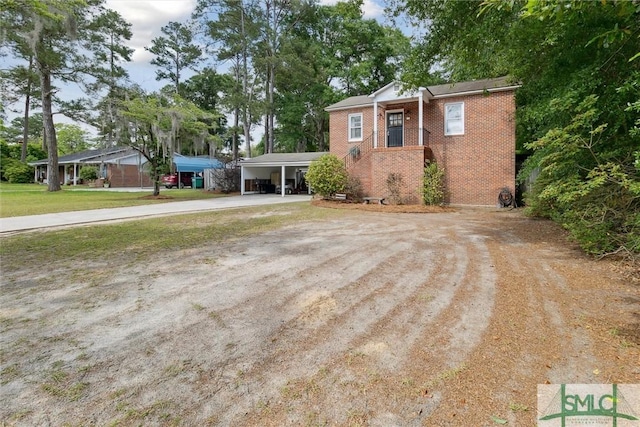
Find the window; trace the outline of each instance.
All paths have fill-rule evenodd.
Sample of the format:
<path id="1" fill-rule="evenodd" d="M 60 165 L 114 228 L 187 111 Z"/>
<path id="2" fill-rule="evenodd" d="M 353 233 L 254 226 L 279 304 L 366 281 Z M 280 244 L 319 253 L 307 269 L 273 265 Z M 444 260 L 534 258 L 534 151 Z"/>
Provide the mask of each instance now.
<path id="1" fill-rule="evenodd" d="M 357 114 L 350 114 L 348 117 L 349 137 L 349 141 L 362 141 L 362 112 Z"/>
<path id="2" fill-rule="evenodd" d="M 444 122 L 445 130 L 445 135 L 460 135 L 464 134 L 464 105 L 463 101 L 458 103 L 453 103 L 445 104 L 445 124 Z"/>

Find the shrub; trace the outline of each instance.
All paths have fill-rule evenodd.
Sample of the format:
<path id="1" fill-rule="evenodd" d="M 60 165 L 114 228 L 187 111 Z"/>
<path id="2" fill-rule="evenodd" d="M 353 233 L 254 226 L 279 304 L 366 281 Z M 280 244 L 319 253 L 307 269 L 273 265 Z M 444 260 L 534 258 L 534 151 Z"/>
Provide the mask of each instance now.
<path id="1" fill-rule="evenodd" d="M 98 177 L 98 170 L 96 167 L 90 166 L 85 166 L 80 169 L 79 176 L 83 181 L 89 181 L 96 180 Z"/>
<path id="2" fill-rule="evenodd" d="M 438 205 L 443 203 L 445 194 L 444 187 L 444 169 L 440 168 L 435 161 L 427 161 L 425 164 L 423 176 L 422 194 L 422 198 L 425 205 Z"/>
<path id="3" fill-rule="evenodd" d="M 241 177 L 240 168 L 224 168 L 220 169 L 215 169 L 213 172 L 213 178 L 214 188 L 219 190 L 223 193 L 227 194 L 231 192 L 239 190 Z"/>
<path id="4" fill-rule="evenodd" d="M 345 187 L 345 192 L 349 195 L 351 200 L 357 202 L 362 202 L 364 195 L 364 191 L 360 179 L 357 177 L 349 175 L 347 183 Z"/>
<path id="5" fill-rule="evenodd" d="M 345 191 L 348 180 L 348 175 L 343 162 L 339 158 L 332 154 L 326 154 L 311 163 L 308 171 L 306 175 L 306 180 L 308 184 L 314 192 L 324 197 L 330 197 L 339 192 Z"/>
<path id="6" fill-rule="evenodd" d="M 402 174 L 398 173 L 389 173 L 389 174 L 386 180 L 386 184 L 389 192 L 389 196 L 391 203 L 399 205 L 403 203 L 401 192 L 404 185 L 403 180 Z"/>
<path id="7" fill-rule="evenodd" d="M 34 176 L 34 168 L 18 160 L 8 159 L 6 164 L 3 169 L 3 175 L 6 180 L 11 183 L 29 183 L 33 182 Z"/>

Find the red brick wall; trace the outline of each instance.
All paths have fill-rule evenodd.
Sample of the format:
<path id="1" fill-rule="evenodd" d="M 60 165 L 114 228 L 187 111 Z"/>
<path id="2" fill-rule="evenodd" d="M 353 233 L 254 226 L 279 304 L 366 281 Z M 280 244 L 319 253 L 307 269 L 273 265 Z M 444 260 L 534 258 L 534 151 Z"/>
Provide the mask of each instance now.
<path id="1" fill-rule="evenodd" d="M 428 146 L 431 152 L 420 146 L 407 146 L 399 148 L 384 148 L 384 108 L 378 108 L 382 115 L 379 121 L 380 144 L 372 153 L 364 155 L 350 170 L 351 174 L 359 177 L 367 194 L 371 196 L 388 196 L 386 180 L 390 172 L 401 173 L 406 189 L 403 195 L 407 202 L 421 203 L 420 192 L 424 159 L 432 157 L 445 169 L 446 201 L 452 204 L 481 205 L 496 205 L 498 193 L 503 186 L 515 191 L 515 109 L 514 92 L 509 91 L 433 100 L 424 105 L 424 126 L 430 132 Z M 363 111 L 363 135 L 365 139 L 373 132 L 373 107 L 330 112 L 330 151 L 340 158 L 344 157 L 353 143 L 348 142 L 348 114 Z M 444 103 L 464 101 L 465 134 L 458 136 L 444 136 Z M 411 121 L 405 121 L 405 126 L 418 127 L 418 107 L 416 103 L 395 105 L 387 109 L 403 108 L 411 111 Z"/>
<path id="2" fill-rule="evenodd" d="M 350 146 L 358 145 L 362 141 L 354 142 L 348 142 L 348 118 L 349 114 L 359 113 L 363 113 L 363 140 L 371 137 L 373 130 L 373 107 L 364 107 L 366 108 L 351 109 L 330 113 L 330 126 L 329 130 L 330 148 L 330 152 L 334 154 L 340 159 L 344 158 L 347 154 Z"/>
<path id="3" fill-rule="evenodd" d="M 429 145 L 438 164 L 445 168 L 445 181 L 447 193 L 447 202 L 454 204 L 481 205 L 496 205 L 499 192 L 502 187 L 508 187 L 515 195 L 515 106 L 514 93 L 510 91 L 480 95 L 432 100 L 426 109 L 427 128 L 430 132 Z M 458 136 L 444 136 L 444 103 L 464 101 L 465 134 Z"/>
<path id="4" fill-rule="evenodd" d="M 425 154 L 427 151 L 427 147 L 417 146 L 412 146 L 408 147 L 378 148 L 372 154 L 372 159 L 371 163 L 373 172 L 372 174 L 370 192 L 372 196 L 383 197 L 390 197 L 389 188 L 387 184 L 387 179 L 390 173 L 400 173 L 402 177 L 403 189 L 401 194 L 402 202 L 406 204 L 416 204 L 421 203 L 421 194 L 420 192 L 424 167 Z"/>
<path id="5" fill-rule="evenodd" d="M 112 187 L 140 187 L 142 178 L 142 186 L 147 187 L 154 186 L 148 175 L 144 172 L 140 173 L 137 165 L 114 165 L 112 164 L 108 166 L 107 175 Z"/>

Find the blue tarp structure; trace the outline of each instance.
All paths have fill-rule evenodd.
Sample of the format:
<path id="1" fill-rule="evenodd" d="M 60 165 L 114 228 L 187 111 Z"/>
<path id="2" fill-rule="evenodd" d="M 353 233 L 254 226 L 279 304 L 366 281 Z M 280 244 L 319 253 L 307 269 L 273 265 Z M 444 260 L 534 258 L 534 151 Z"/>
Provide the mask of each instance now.
<path id="1" fill-rule="evenodd" d="M 199 173 L 204 171 L 204 169 L 217 169 L 224 168 L 224 164 L 215 158 L 193 157 L 185 156 L 174 153 L 173 163 L 176 165 L 176 172 L 190 172 Z"/>

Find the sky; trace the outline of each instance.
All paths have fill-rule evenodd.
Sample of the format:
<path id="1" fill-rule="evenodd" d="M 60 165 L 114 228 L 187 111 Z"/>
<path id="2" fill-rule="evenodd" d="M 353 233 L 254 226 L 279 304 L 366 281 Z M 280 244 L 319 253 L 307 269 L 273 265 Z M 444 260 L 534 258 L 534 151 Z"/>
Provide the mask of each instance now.
<path id="1" fill-rule="evenodd" d="M 172 21 L 183 22 L 189 20 L 198 0 L 105 0 L 106 8 L 117 11 L 127 22 L 131 23 L 132 37 L 127 44 L 134 49 L 131 62 L 121 64 L 129 73 L 130 81 L 138 85 L 149 92 L 157 91 L 171 82 L 165 80 L 160 82 L 155 79 L 156 68 L 149 63 L 154 56 L 144 48 L 150 46 L 153 38 L 162 36 L 161 28 Z M 364 0 L 362 9 L 365 18 L 384 20 L 383 0 Z M 76 86 L 62 86 L 60 93 L 64 98 L 73 99 L 85 96 Z M 92 135 L 96 130 L 61 115 L 56 115 L 53 120 L 57 122 L 78 124 Z M 7 111 L 8 122 L 22 113 L 18 112 Z M 339 0 L 320 0 L 320 4 L 327 5 L 333 5 Z M 259 141 L 261 130 L 257 129 L 253 134 L 254 142 Z M 223 66 L 218 66 L 216 70 L 224 72 Z M 20 109 L 20 105 L 13 105 L 10 107 Z M 189 73 L 185 73 L 185 77 L 190 77 Z"/>
<path id="2" fill-rule="evenodd" d="M 132 38 L 129 42 L 129 46 L 134 49 L 131 63 L 123 64 L 129 73 L 131 81 L 150 91 L 157 90 L 169 83 L 168 81 L 160 82 L 155 81 L 155 68 L 149 64 L 153 56 L 144 49 L 151 45 L 152 39 L 162 35 L 161 28 L 172 21 L 181 22 L 189 19 L 196 5 L 196 0 L 106 0 L 107 8 L 117 11 L 124 19 L 132 24 Z M 363 13 L 365 18 L 382 19 L 384 13 L 383 0 L 364 0 Z M 339 0 L 320 0 L 321 5 L 334 5 Z"/>

